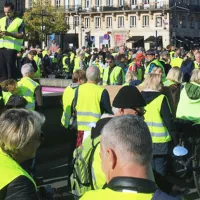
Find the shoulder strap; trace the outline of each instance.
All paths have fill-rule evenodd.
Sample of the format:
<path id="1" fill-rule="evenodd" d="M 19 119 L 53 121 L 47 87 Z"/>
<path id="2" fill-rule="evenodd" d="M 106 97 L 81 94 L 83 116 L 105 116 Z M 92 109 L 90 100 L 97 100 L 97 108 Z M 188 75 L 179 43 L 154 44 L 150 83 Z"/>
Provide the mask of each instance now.
<path id="1" fill-rule="evenodd" d="M 94 190 L 95 190 L 93 183 L 92 170 L 92 166 L 94 154 L 97 147 L 100 143 L 99 141 L 94 147 L 94 139 L 92 142 L 92 151 L 91 151 L 88 165 L 89 179 L 89 181 L 91 185 L 91 189 Z"/>
<path id="2" fill-rule="evenodd" d="M 72 103 L 72 109 L 73 107 L 72 112 L 75 110 L 77 103 L 78 95 L 78 91 L 79 87 L 77 87 L 77 90 L 76 88 L 74 99 Z"/>

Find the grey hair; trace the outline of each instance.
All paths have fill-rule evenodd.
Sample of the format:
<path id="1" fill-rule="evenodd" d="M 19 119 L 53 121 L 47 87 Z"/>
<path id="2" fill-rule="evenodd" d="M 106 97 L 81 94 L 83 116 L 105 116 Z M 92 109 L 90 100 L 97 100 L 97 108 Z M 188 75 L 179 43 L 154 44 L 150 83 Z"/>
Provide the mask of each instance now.
<path id="1" fill-rule="evenodd" d="M 18 154 L 18 152 L 22 151 L 25 146 L 33 139 L 33 137 L 41 132 L 41 128 L 45 121 L 45 117 L 37 112 L 35 111 L 30 111 L 23 109 L 12 109 L 5 111 L 0 117 L 0 148 L 5 152 L 10 155 L 14 157 Z"/>
<path id="2" fill-rule="evenodd" d="M 34 69 L 31 63 L 26 63 L 28 64 L 24 64 L 21 69 L 21 74 L 24 76 L 29 74 L 30 73 L 34 72 Z"/>
<path id="3" fill-rule="evenodd" d="M 90 66 L 86 71 L 86 74 L 87 80 L 92 81 L 97 81 L 95 82 L 99 81 L 100 77 L 100 71 L 98 67 L 94 65 Z"/>
<path id="4" fill-rule="evenodd" d="M 126 163 L 127 162 L 131 162 L 136 163 L 142 166 L 148 165 L 151 163 L 152 157 L 152 140 L 148 127 L 145 122 L 141 118 L 131 115 L 121 115 L 123 116 L 115 117 L 108 122 L 104 127 L 101 134 L 101 141 L 102 149 L 105 153 L 105 148 L 112 148 L 115 152 L 118 157 L 118 159 L 122 159 L 122 162 Z"/>

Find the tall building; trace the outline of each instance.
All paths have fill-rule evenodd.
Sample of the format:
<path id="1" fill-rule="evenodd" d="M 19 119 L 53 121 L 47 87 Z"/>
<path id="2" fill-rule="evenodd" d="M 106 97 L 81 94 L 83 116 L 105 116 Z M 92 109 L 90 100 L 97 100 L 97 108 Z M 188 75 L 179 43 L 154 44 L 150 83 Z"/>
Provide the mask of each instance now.
<path id="1" fill-rule="evenodd" d="M 55 6 L 62 11 L 66 13 L 66 21 L 70 26 L 69 34 L 78 34 L 77 40 L 78 40 L 79 47 L 87 45 L 87 40 L 88 38 L 92 40 L 95 47 L 100 47 L 104 45 L 111 47 L 119 46 L 125 44 L 131 47 L 143 46 L 148 49 L 156 44 L 160 46 L 166 46 L 173 43 L 179 46 L 192 46 L 198 44 L 200 41 L 200 0 L 52 0 L 52 5 Z M 33 0 L 26 0 L 26 5 L 29 9 Z"/>

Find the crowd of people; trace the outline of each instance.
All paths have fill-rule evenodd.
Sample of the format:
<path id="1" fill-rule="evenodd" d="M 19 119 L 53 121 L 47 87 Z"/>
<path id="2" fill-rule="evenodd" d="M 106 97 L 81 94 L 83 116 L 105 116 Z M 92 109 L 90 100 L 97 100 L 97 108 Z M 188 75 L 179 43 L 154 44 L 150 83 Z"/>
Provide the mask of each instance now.
<path id="1" fill-rule="evenodd" d="M 188 135 L 193 136 L 192 124 L 198 125 L 200 121 L 199 107 L 200 103 L 200 49 L 196 48 L 189 51 L 169 45 L 165 48 L 151 49 L 146 51 L 142 47 L 130 49 L 124 46 L 113 49 L 105 47 L 99 49 L 95 48 L 90 52 L 89 48 L 84 47 L 75 50 L 70 49 L 63 52 L 52 42 L 52 48 L 42 49 L 38 47 L 28 49 L 21 48 L 24 34 L 24 25 L 22 20 L 14 16 L 14 8 L 12 3 L 6 3 L 4 7 L 5 16 L 0 21 L 5 25 L 5 30 L 0 30 L 0 79 L 1 83 L 0 102 L 1 113 L 0 124 L 0 199 L 38 199 L 35 176 L 30 167 L 34 162 L 37 150 L 44 138 L 42 126 L 45 122 L 45 118 L 41 113 L 43 104 L 41 87 L 36 78 L 49 77 L 56 72 L 64 73 L 64 78 L 72 77 L 72 82 L 64 91 L 62 98 L 63 113 L 61 117 L 61 124 L 66 130 L 66 134 L 71 135 L 71 147 L 69 155 L 69 180 L 68 184 L 75 199 L 121 199 L 170 200 L 177 199 L 187 191 L 168 181 L 167 176 L 169 172 L 173 174 L 171 162 L 173 148 L 180 144 L 178 123 L 189 123 L 191 127 Z M 110 99 L 110 95 L 105 86 L 121 86 L 112 103 Z"/>

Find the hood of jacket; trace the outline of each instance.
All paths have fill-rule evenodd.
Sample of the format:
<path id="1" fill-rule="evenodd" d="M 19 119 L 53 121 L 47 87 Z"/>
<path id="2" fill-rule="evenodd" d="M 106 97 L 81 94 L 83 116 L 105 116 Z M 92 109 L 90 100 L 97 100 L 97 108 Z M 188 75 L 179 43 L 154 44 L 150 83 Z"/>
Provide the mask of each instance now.
<path id="1" fill-rule="evenodd" d="M 184 88 L 185 88 L 186 93 L 189 99 L 195 102 L 198 101 L 200 101 L 200 85 L 196 83 L 192 82 L 188 83 L 186 83 Z"/>
<path id="2" fill-rule="evenodd" d="M 163 94 L 161 92 L 153 91 L 142 91 L 141 93 L 146 102 L 146 104 L 149 104 L 150 103 L 160 95 Z"/>

